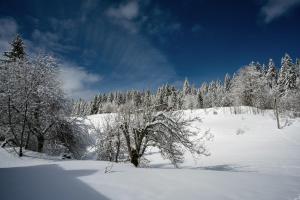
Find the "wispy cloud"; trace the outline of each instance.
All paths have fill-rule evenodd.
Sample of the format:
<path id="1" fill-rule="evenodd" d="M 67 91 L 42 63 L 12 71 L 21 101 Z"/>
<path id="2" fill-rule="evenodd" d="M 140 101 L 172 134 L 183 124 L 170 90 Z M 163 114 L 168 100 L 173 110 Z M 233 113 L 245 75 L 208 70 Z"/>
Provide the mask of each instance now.
<path id="1" fill-rule="evenodd" d="M 113 68 L 112 79 L 118 83 L 122 82 L 128 87 L 134 87 L 151 88 L 158 85 L 166 82 L 173 78 L 176 74 L 171 64 L 166 57 L 163 52 L 153 46 L 145 37 L 141 36 L 137 36 L 131 37 L 129 34 L 122 39 L 118 37 L 113 37 L 114 39 L 110 42 L 106 44 L 112 48 L 105 48 L 104 54 L 109 59 Z"/>
<path id="2" fill-rule="evenodd" d="M 158 7 L 156 7 L 150 11 L 147 15 L 143 15 L 143 16 L 139 22 L 139 23 L 141 27 L 147 34 L 158 37 L 160 40 L 164 41 L 166 37 L 168 38 L 170 34 L 174 34 L 175 33 L 180 32 L 181 28 L 182 28 L 182 24 L 175 19 L 174 18 L 171 13 L 166 10 L 163 10 Z"/>
<path id="3" fill-rule="evenodd" d="M 106 13 L 107 15 L 115 18 L 131 20 L 137 17 L 139 13 L 139 6 L 137 2 L 135 1 L 131 1 L 125 4 L 122 4 L 117 7 L 112 7 L 108 9 Z"/>
<path id="4" fill-rule="evenodd" d="M 57 33 L 53 32 L 47 32 L 49 31 L 43 32 L 37 29 L 35 29 L 32 34 L 32 41 L 38 47 L 40 51 L 51 51 L 59 53 L 63 53 L 78 49 L 74 46 L 69 44 L 64 43 L 61 36 Z"/>
<path id="5" fill-rule="evenodd" d="M 147 4 L 141 1 L 128 1 L 127 3 L 123 3 L 109 7 L 105 11 L 106 19 L 98 19 L 99 27 L 104 26 L 106 27 L 106 31 L 93 28 L 89 37 L 88 40 L 93 41 L 97 41 L 95 45 L 102 48 L 97 51 L 113 69 L 108 79 L 102 80 L 113 88 L 123 89 L 134 88 L 150 88 L 169 81 L 176 76 L 176 74 L 172 65 L 168 60 L 165 54 L 152 44 L 147 36 L 149 36 L 148 28 L 146 24 L 158 22 L 152 28 L 160 32 L 162 37 L 166 33 L 179 31 L 181 28 L 181 24 L 171 20 L 170 14 L 166 15 L 160 10 L 156 9 L 145 14 L 145 11 Z M 153 34 L 161 35 L 158 32 Z M 153 18 L 154 14 L 157 17 Z"/>
<path id="6" fill-rule="evenodd" d="M 278 18 L 286 14 L 294 8 L 300 5 L 300 0 L 267 0 L 265 5 L 261 8 L 261 12 L 264 18 L 264 22 L 267 23 L 269 23 L 277 18 Z"/>
<path id="7" fill-rule="evenodd" d="M 12 18 L 10 17 L 6 17 L 4 18 L 0 18 L 0 52 L 2 52 L 6 51 L 10 48 L 9 41 L 10 41 L 16 36 L 18 29 L 18 25 L 16 21 Z"/>

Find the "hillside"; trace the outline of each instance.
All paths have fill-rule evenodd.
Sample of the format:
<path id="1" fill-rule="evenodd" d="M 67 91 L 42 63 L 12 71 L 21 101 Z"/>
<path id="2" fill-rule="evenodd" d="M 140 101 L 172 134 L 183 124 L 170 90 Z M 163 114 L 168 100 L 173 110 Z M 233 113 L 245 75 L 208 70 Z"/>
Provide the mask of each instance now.
<path id="1" fill-rule="evenodd" d="M 285 200 L 295 200 L 300 198 L 300 119 L 282 119 L 283 128 L 279 130 L 276 126 L 276 122 L 272 111 L 266 111 L 260 114 L 253 114 L 250 108 L 243 107 L 240 114 L 232 114 L 232 108 L 218 108 L 184 111 L 186 117 L 198 116 L 202 119 L 202 123 L 192 124 L 204 131 L 209 130 L 213 137 L 206 145 L 212 156 L 204 156 L 197 160 L 193 159 L 189 154 L 185 154 L 185 162 L 180 165 L 181 169 L 174 169 L 168 160 L 162 159 L 159 153 L 154 149 L 148 150 L 146 158 L 151 162 L 147 163 L 148 168 L 135 168 L 128 164 L 121 163 L 113 165 L 107 162 L 99 161 L 61 161 L 56 158 L 42 159 L 40 154 L 34 154 L 30 152 L 25 152 L 26 156 L 21 159 L 10 154 L 5 149 L 0 149 L 0 158 L 1 196 L 5 199 L 41 199 L 82 199 L 83 195 L 87 199 L 198 199 L 218 199 L 251 200 L 256 199 Z M 101 126 L 107 115 L 92 115 L 87 118 L 96 126 Z M 38 189 L 38 194 L 31 192 L 33 187 Z M 104 173 L 106 168 L 111 168 L 110 173 Z M 24 180 L 30 180 L 28 185 Z"/>

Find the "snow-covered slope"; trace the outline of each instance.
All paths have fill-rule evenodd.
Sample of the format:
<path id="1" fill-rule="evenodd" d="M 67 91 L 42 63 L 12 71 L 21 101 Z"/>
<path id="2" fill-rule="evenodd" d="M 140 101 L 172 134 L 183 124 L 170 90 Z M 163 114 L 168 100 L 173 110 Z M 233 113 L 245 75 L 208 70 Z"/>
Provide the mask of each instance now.
<path id="1" fill-rule="evenodd" d="M 128 164 L 120 163 L 120 164 L 97 161 L 66 161 L 46 160 L 27 157 L 20 159 L 9 154 L 4 150 L 0 148 L 0 175 L 1 181 L 0 190 L 5 199 L 28 199 L 84 199 L 110 199 L 212 199 L 217 200 L 221 199 L 248 200 L 258 199 L 283 200 L 300 200 L 300 119 L 281 120 L 284 127 L 280 130 L 276 128 L 276 121 L 271 111 L 266 111 L 262 114 L 254 115 L 249 108 L 242 108 L 242 114 L 231 114 L 230 108 L 219 108 L 215 109 L 185 111 L 185 117 L 199 116 L 203 123 L 193 124 L 204 131 L 209 129 L 215 137 L 206 144 L 212 156 L 202 157 L 196 161 L 188 154 L 180 169 L 174 169 L 168 160 L 163 160 L 155 149 L 148 151 L 147 159 L 151 161 L 148 168 L 141 168 L 137 169 Z M 87 117 L 96 126 L 100 126 L 108 115 L 95 115 Z M 111 173 L 104 173 L 105 169 L 112 167 Z M 38 195 L 31 190 L 39 189 Z"/>

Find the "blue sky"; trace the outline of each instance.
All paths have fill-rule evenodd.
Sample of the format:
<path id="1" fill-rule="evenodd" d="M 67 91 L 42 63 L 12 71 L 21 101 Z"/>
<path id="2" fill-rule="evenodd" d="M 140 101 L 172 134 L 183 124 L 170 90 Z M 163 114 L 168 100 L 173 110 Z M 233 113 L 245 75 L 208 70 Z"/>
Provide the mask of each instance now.
<path id="1" fill-rule="evenodd" d="M 154 0 L 129 0 L 124 1 L 94 0 L 54 0 L 50 1 L 36 0 L 18 0 L 4 1 L 0 0 L 0 48 L 1 52 L 8 48 L 8 43 L 18 32 L 25 39 L 27 50 L 33 54 L 40 52 L 46 52 L 58 58 L 62 68 L 61 76 L 63 80 L 66 91 L 74 97 L 90 98 L 95 93 L 116 90 L 139 89 L 152 89 L 164 83 L 180 85 L 186 77 L 198 87 L 201 82 L 215 79 L 223 79 L 225 73 L 233 73 L 242 66 L 254 61 L 267 62 L 269 58 L 274 58 L 278 66 L 283 55 L 286 51 L 293 57 L 300 57 L 300 0 Z"/>

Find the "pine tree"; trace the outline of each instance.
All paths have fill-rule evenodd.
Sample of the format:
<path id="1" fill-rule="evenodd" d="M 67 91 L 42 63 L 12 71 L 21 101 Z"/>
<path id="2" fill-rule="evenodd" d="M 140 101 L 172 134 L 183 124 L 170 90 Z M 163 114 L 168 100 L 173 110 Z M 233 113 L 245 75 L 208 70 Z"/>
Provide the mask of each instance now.
<path id="1" fill-rule="evenodd" d="M 178 99 L 177 95 L 178 96 L 176 91 L 172 91 L 172 93 L 169 97 L 168 105 L 172 110 L 176 110 L 178 107 Z"/>
<path id="2" fill-rule="evenodd" d="M 286 76 L 287 84 L 286 82 L 286 87 L 288 90 L 292 90 L 296 89 L 296 85 L 297 75 L 296 67 L 297 66 L 293 65 L 289 68 L 288 69 L 288 70 L 286 74 L 287 78 Z"/>
<path id="3" fill-rule="evenodd" d="M 261 71 L 263 75 L 266 75 L 268 70 L 268 69 L 264 63 L 262 66 L 262 67 Z"/>
<path id="4" fill-rule="evenodd" d="M 148 89 L 145 93 L 144 97 L 143 98 L 143 107 L 148 108 L 152 106 L 151 103 L 151 93 Z"/>
<path id="5" fill-rule="evenodd" d="M 231 87 L 231 78 L 229 74 L 226 74 L 224 80 L 224 88 L 226 92 L 229 92 Z"/>
<path id="6" fill-rule="evenodd" d="M 134 91 L 133 96 L 133 102 L 135 107 L 138 108 L 142 105 L 141 93 L 138 91 Z"/>
<path id="7" fill-rule="evenodd" d="M 296 88 L 296 71 L 295 66 L 292 61 L 291 57 L 288 54 L 284 54 L 286 55 L 282 58 L 281 67 L 278 80 L 278 91 L 280 96 L 282 96 L 286 94 L 287 92 L 288 91 Z"/>
<path id="8" fill-rule="evenodd" d="M 115 96 L 111 91 L 108 95 L 108 100 L 110 103 L 114 103 L 113 102 L 115 98 Z"/>
<path id="9" fill-rule="evenodd" d="M 183 85 L 183 91 L 184 95 L 187 95 L 191 94 L 191 89 L 188 79 L 186 78 Z"/>
<path id="10" fill-rule="evenodd" d="M 296 70 L 296 74 L 299 80 L 300 74 L 300 60 L 298 57 L 296 60 L 295 66 Z"/>
<path id="11" fill-rule="evenodd" d="M 155 99 L 156 105 L 159 105 L 163 103 L 163 99 L 161 87 L 160 89 L 159 87 L 156 93 Z"/>
<path id="12" fill-rule="evenodd" d="M 114 103 L 116 106 L 120 106 L 120 105 L 124 104 L 123 96 L 121 92 L 116 92 L 115 94 Z"/>
<path id="13" fill-rule="evenodd" d="M 97 114 L 97 113 L 99 109 L 98 101 L 98 97 L 96 94 L 92 102 L 91 109 L 91 114 L 90 112 L 91 115 L 96 114 Z"/>
<path id="14" fill-rule="evenodd" d="M 198 90 L 197 95 L 197 105 L 198 103 L 197 107 L 199 108 L 203 108 L 203 98 L 200 90 Z"/>
<path id="15" fill-rule="evenodd" d="M 18 59 L 24 59 L 26 54 L 25 51 L 25 46 L 23 40 L 20 36 L 21 35 L 17 35 L 15 39 L 12 41 L 11 46 L 11 51 L 7 52 L 4 53 L 4 56 L 8 58 L 8 61 L 16 61 Z"/>
<path id="16" fill-rule="evenodd" d="M 258 62 L 257 61 L 254 65 L 257 71 L 262 71 L 262 67 L 260 63 Z"/>
<path id="17" fill-rule="evenodd" d="M 266 75 L 266 77 L 268 84 L 270 88 L 274 88 L 276 85 L 277 73 L 275 65 L 272 59 L 269 59 L 268 68 Z"/>

